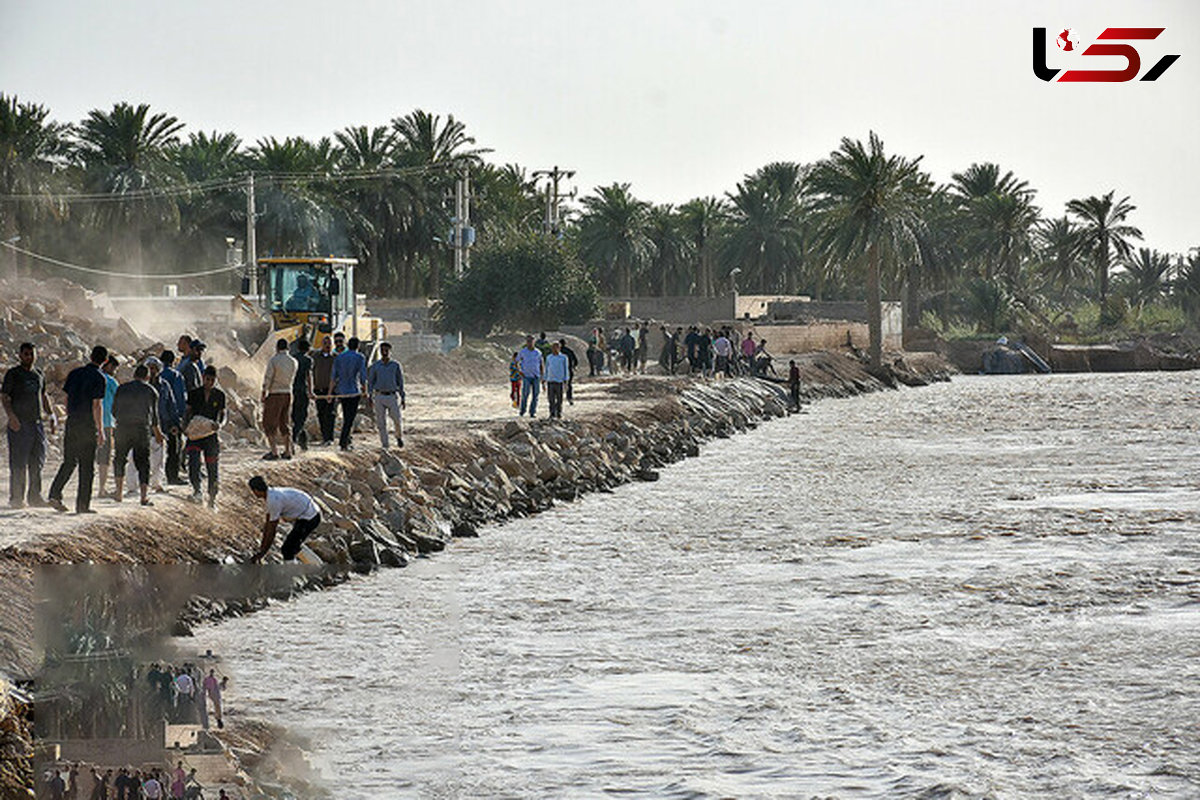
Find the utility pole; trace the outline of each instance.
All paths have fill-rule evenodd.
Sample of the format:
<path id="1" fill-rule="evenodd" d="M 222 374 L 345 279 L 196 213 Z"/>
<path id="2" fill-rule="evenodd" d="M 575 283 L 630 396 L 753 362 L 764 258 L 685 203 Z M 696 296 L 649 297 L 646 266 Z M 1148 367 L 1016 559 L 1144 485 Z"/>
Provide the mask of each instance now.
<path id="1" fill-rule="evenodd" d="M 559 184 L 560 180 L 573 178 L 576 172 L 572 170 L 560 170 L 557 165 L 551 170 L 540 170 L 533 173 L 534 180 L 544 177 L 548 178 L 546 189 L 546 214 L 544 224 L 544 232 L 551 236 L 558 236 L 560 229 L 560 217 L 559 213 L 560 197 Z"/>
<path id="2" fill-rule="evenodd" d="M 455 204 L 453 238 L 455 277 L 461 277 L 470 267 L 470 247 L 474 244 L 475 232 L 470 223 L 470 185 L 468 166 L 464 165 L 460 169 L 455 185 Z"/>
<path id="3" fill-rule="evenodd" d="M 246 274 L 252 278 L 252 286 L 256 286 L 257 282 L 256 233 L 256 209 L 254 176 L 252 172 L 247 174 L 246 195 L 246 212 L 247 220 L 245 264 Z"/>

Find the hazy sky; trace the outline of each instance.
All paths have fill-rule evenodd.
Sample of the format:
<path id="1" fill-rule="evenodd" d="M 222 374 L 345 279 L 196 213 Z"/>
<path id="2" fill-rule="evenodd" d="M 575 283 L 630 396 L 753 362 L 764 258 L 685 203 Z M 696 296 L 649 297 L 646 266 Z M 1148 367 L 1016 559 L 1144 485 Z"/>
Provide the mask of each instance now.
<path id="1" fill-rule="evenodd" d="M 248 144 L 263 136 L 322 136 L 351 124 L 382 124 L 415 108 L 456 116 L 499 163 L 575 169 L 580 193 L 614 181 L 629 182 L 640 198 L 667 203 L 732 190 L 744 174 L 772 160 L 814 161 L 837 147 L 841 137 L 880 133 L 889 151 L 918 156 L 939 181 L 975 161 L 994 160 L 1038 188 L 1041 208 L 1059 215 L 1066 199 L 1114 190 L 1131 196 L 1149 245 L 1174 252 L 1200 244 L 1200 1 L 1084 2 L 852 2 L 848 0 L 757 2 L 403 2 L 112 0 L 86 3 L 57 0 L 0 0 L 0 91 L 45 104 L 59 120 L 72 121 L 116 101 L 145 102 L 176 115 L 192 130 L 235 130 Z M 1074 29 L 1085 46 L 1107 26 L 1166 27 L 1159 40 L 1139 45 L 1145 71 L 1164 53 L 1182 56 L 1157 82 L 1046 84 L 1031 74 L 1031 28 Z M 1120 68 L 1122 59 L 1063 54 L 1051 40 L 1047 51 L 1051 67 Z"/>

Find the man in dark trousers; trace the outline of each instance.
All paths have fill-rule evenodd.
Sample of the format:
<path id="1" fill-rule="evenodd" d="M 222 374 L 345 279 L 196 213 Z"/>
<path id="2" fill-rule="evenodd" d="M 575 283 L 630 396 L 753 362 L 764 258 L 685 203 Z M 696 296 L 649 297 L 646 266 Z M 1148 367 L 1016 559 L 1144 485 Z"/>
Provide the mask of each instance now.
<path id="1" fill-rule="evenodd" d="M 794 410 L 799 410 L 800 406 L 800 372 L 795 360 L 789 360 L 789 373 L 788 382 L 790 398 Z"/>
<path id="2" fill-rule="evenodd" d="M 335 356 L 330 335 L 323 335 L 320 350 L 312 356 L 312 393 L 315 398 L 317 416 L 321 435 L 321 444 L 327 446 L 333 443 L 334 430 L 337 406 L 335 401 L 326 397 L 331 394 L 331 379 L 333 363 Z"/>
<path id="3" fill-rule="evenodd" d="M 200 487 L 200 462 L 203 457 L 207 474 L 209 509 L 214 508 L 218 491 L 219 428 L 224 423 L 226 415 L 226 398 L 224 393 L 216 387 L 217 371 L 213 365 L 208 365 L 203 373 L 201 386 L 189 391 L 184 427 L 188 439 L 187 448 L 189 480 L 193 490 L 192 501 L 200 504 L 202 497 Z"/>
<path id="4" fill-rule="evenodd" d="M 568 346 L 565 338 L 559 339 L 560 352 L 567 356 L 569 365 L 569 375 L 566 387 L 566 398 L 569 405 L 573 405 L 573 380 L 578 364 L 578 358 L 574 351 Z"/>
<path id="5" fill-rule="evenodd" d="M 72 370 L 64 384 L 67 400 L 67 417 L 64 436 L 63 461 L 49 490 L 49 502 L 57 511 L 64 512 L 68 510 L 63 501 L 63 491 L 75 468 L 79 467 L 79 481 L 76 502 L 76 514 L 94 513 L 90 506 L 93 486 L 96 447 L 104 439 L 103 404 L 106 382 L 100 368 L 108 358 L 108 351 L 104 346 L 98 345 L 92 349 L 90 363 Z"/>
<path id="6" fill-rule="evenodd" d="M 313 384 L 312 375 L 313 359 L 309 356 L 310 344 L 307 339 L 301 337 L 296 343 L 294 357 L 298 366 L 293 381 L 291 414 L 293 442 L 305 451 L 309 448 L 306 428 L 310 399 L 313 393 Z"/>
<path id="7" fill-rule="evenodd" d="M 166 442 L 165 467 L 166 477 L 168 485 L 186 485 L 186 481 L 181 478 L 180 471 L 182 460 L 182 431 L 183 417 L 186 411 L 186 387 L 182 375 L 174 367 L 175 353 L 165 349 L 160 356 L 163 366 L 160 376 L 160 405 L 159 409 L 160 423 Z"/>
<path id="8" fill-rule="evenodd" d="M 292 521 L 292 528 L 281 548 L 281 555 L 285 561 L 294 559 L 299 552 L 304 541 L 321 523 L 320 511 L 312 497 L 301 490 L 287 487 L 269 488 L 263 476 L 254 476 L 249 481 L 249 487 L 255 496 L 266 501 L 267 516 L 264 525 L 261 546 L 251 559 L 252 563 L 257 563 L 270 551 L 280 521 Z"/>
<path id="9" fill-rule="evenodd" d="M 0 397 L 7 415 L 7 433 L 10 473 L 10 506 L 16 508 L 47 505 L 42 494 L 42 472 L 46 456 L 46 437 L 43 425 L 43 412 L 49 424 L 51 433 L 55 431 L 56 420 L 54 412 L 46 394 L 44 375 L 34 367 L 35 351 L 32 343 L 26 342 L 19 345 L 19 363 L 7 371 L 0 389 Z"/>
<path id="10" fill-rule="evenodd" d="M 366 392 L 366 367 L 365 358 L 357 352 L 360 343 L 357 337 L 351 337 L 347 343 L 348 349 L 336 356 L 331 374 L 331 388 L 340 401 L 343 414 L 343 420 L 339 440 L 340 450 L 350 450 L 353 427 L 361 399 Z"/>
<path id="11" fill-rule="evenodd" d="M 131 449 L 139 481 L 142 506 L 153 505 L 148 498 L 150 475 L 150 444 L 151 434 L 160 445 L 163 440 L 158 417 L 159 394 L 149 383 L 149 369 L 144 363 L 135 368 L 133 380 L 121 385 L 118 389 L 112 406 L 115 425 L 113 452 L 113 465 L 116 484 L 115 501 L 122 502 L 127 460 Z"/>

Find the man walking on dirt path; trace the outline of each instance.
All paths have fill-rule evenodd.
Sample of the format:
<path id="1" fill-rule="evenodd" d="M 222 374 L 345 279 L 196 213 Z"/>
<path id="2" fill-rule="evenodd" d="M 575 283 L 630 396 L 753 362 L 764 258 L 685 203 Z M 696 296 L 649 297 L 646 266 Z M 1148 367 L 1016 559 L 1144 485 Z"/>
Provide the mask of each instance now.
<path id="1" fill-rule="evenodd" d="M 365 358 L 357 351 L 360 343 L 358 337 L 350 337 L 346 350 L 335 357 L 331 374 L 331 380 L 334 393 L 340 400 L 343 418 L 339 441 L 340 450 L 350 450 L 354 422 L 357 414 L 361 398 L 366 392 L 366 369 Z"/>
<path id="2" fill-rule="evenodd" d="M 312 368 L 313 360 L 308 354 L 311 346 L 306 338 L 300 338 L 296 343 L 296 359 L 297 369 L 293 380 L 291 413 L 292 431 L 292 442 L 304 451 L 308 449 L 307 423 L 310 399 L 313 394 Z"/>
<path id="3" fill-rule="evenodd" d="M 120 386 L 114 399 L 113 412 L 115 423 L 113 448 L 113 465 L 116 487 L 114 498 L 117 502 L 122 502 L 127 459 L 131 449 L 139 480 L 141 506 L 149 506 L 153 504 L 148 498 L 150 475 L 150 439 L 152 434 L 159 443 L 163 440 L 158 419 L 158 393 L 149 383 L 149 368 L 141 363 L 135 368 L 134 379 Z"/>
<path id="4" fill-rule="evenodd" d="M 207 473 L 209 508 L 214 508 L 218 489 L 219 428 L 225 422 L 226 408 L 225 393 L 216 388 L 217 370 L 212 365 L 205 368 L 202 385 L 188 393 L 187 409 L 184 424 L 184 432 L 188 439 L 187 448 L 189 480 L 193 490 L 192 501 L 201 503 L 200 476 L 200 460 L 203 456 Z"/>
<path id="5" fill-rule="evenodd" d="M 6 431 L 9 454 L 10 482 L 10 507 L 21 508 L 27 504 L 35 507 L 47 505 L 42 493 L 42 471 L 45 465 L 47 440 L 43 423 L 43 413 L 48 421 L 51 433 L 55 433 L 56 417 L 46 393 L 44 374 L 34 367 L 35 349 L 32 343 L 26 342 L 19 345 L 19 363 L 6 372 L 0 391 L 0 399 L 7 415 L 7 427 Z"/>
<path id="6" fill-rule="evenodd" d="M 160 404 L 159 409 L 160 421 L 166 441 L 165 470 L 168 485 L 186 485 L 186 481 L 181 479 L 180 472 L 182 457 L 182 432 L 183 420 L 187 405 L 186 386 L 180 373 L 174 367 L 175 353 L 165 349 L 160 356 L 163 366 L 160 376 Z"/>
<path id="7" fill-rule="evenodd" d="M 79 468 L 79 480 L 76 501 L 76 513 L 93 513 L 90 505 L 92 493 L 97 444 L 105 439 L 102 408 L 106 382 L 100 366 L 108 360 L 108 352 L 105 347 L 98 345 L 92 349 L 90 363 L 75 369 L 68 375 L 64 387 L 67 397 L 67 419 L 65 425 L 63 449 L 63 461 L 50 488 L 49 503 L 60 512 L 68 510 L 63 502 L 63 491 L 75 468 Z"/>
<path id="8" fill-rule="evenodd" d="M 534 337 L 530 334 L 526 339 L 525 345 L 518 353 L 518 366 L 522 379 L 519 413 L 520 417 L 524 415 L 528 403 L 529 415 L 531 419 L 536 417 L 536 410 L 540 389 L 540 385 L 544 375 L 544 367 L 542 353 L 534 346 Z"/>
<path id="9" fill-rule="evenodd" d="M 382 448 L 386 450 L 389 445 L 387 425 L 389 416 L 393 422 L 398 447 L 403 447 L 401 409 L 406 406 L 403 371 L 399 362 L 391 360 L 390 355 L 392 347 L 390 343 L 385 341 L 380 344 L 380 360 L 370 367 L 367 374 L 367 385 L 369 394 L 372 399 L 374 413 Z"/>
<path id="10" fill-rule="evenodd" d="M 263 537 L 260 549 L 251 557 L 251 563 L 257 563 L 270 551 L 280 521 L 292 521 L 292 528 L 281 548 L 281 555 L 285 561 L 294 559 L 299 552 L 304 541 L 321 523 L 320 512 L 312 496 L 298 489 L 287 487 L 270 488 L 263 476 L 254 476 L 247 483 L 255 496 L 266 501 L 267 514 L 263 529 Z"/>
<path id="11" fill-rule="evenodd" d="M 262 415 L 263 427 L 270 449 L 263 460 L 278 460 L 280 456 L 277 447 L 277 441 L 282 441 L 284 446 L 283 459 L 293 458 L 293 444 L 289 425 L 293 386 L 298 367 L 296 360 L 288 353 L 288 341 L 280 337 L 276 344 L 276 354 L 269 360 L 265 370 L 261 397 L 263 405 Z"/>
<path id="12" fill-rule="evenodd" d="M 327 397 L 332 394 L 331 387 L 332 368 L 335 355 L 332 349 L 331 336 L 325 335 L 322 340 L 321 350 L 312 356 L 312 392 L 315 398 L 317 415 L 321 436 L 321 444 L 327 446 L 333 443 L 334 429 L 337 407 L 335 401 Z"/>

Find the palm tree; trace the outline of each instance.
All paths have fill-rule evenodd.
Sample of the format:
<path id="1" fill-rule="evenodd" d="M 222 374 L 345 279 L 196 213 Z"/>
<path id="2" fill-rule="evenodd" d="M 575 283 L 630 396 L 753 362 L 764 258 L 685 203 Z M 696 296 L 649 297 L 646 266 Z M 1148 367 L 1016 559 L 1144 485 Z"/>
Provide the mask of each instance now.
<path id="1" fill-rule="evenodd" d="M 516 164 L 506 164 L 501 168 L 484 162 L 471 170 L 472 207 L 471 212 L 472 223 L 480 232 L 480 237 L 493 239 L 516 233 L 524 234 L 539 230 L 543 217 L 543 201 L 539 195 L 535 181 L 529 178 L 526 169 Z"/>
<path id="2" fill-rule="evenodd" d="M 1178 300 L 1185 313 L 1189 315 L 1194 320 L 1200 320 L 1200 248 L 1193 248 L 1186 262 L 1181 264 L 1172 286 L 1173 294 Z"/>
<path id="3" fill-rule="evenodd" d="M 952 174 L 952 191 L 965 206 L 973 200 L 993 194 L 1012 195 L 1031 200 L 1034 193 L 1026 181 L 1018 180 L 1010 170 L 1000 175 L 1000 167 L 993 163 L 973 164 L 962 172 Z"/>
<path id="4" fill-rule="evenodd" d="M 1100 197 L 1092 196 L 1067 202 L 1067 212 L 1078 219 L 1081 248 L 1092 260 L 1096 269 L 1100 305 L 1103 309 L 1108 294 L 1109 268 L 1114 255 L 1119 259 L 1128 258 L 1132 250 L 1131 239 L 1142 240 L 1142 231 L 1124 222 L 1136 208 L 1126 197 L 1114 202 L 1114 190 Z"/>
<path id="5" fill-rule="evenodd" d="M 723 250 L 723 260 L 730 269 L 740 267 L 744 272 L 743 280 L 753 282 L 760 291 L 779 291 L 794 292 L 804 259 L 806 239 L 803 198 L 804 170 L 796 163 L 782 162 L 767 165 L 738 184 L 737 191 L 728 196 L 731 206 L 729 231 Z"/>
<path id="6" fill-rule="evenodd" d="M 921 267 L 920 278 L 937 286 L 934 296 L 938 299 L 939 315 L 943 330 L 947 330 L 950 322 L 951 283 L 957 278 L 966 259 L 964 240 L 965 219 L 960 212 L 959 202 L 949 187 L 942 186 L 932 190 L 923 204 L 922 223 L 917 232 L 917 242 Z M 909 297 L 906 302 L 906 326 L 919 323 L 920 309 L 915 297 Z M 916 275 L 910 278 L 910 291 L 915 290 Z"/>
<path id="7" fill-rule="evenodd" d="M 167 156 L 184 180 L 191 184 L 204 184 L 195 191 L 179 197 L 180 231 L 184 250 L 194 257 L 201 257 L 204 263 L 214 263 L 221 254 L 225 237 L 237 237 L 245 231 L 245 205 L 239 174 L 243 168 L 240 138 L 232 132 L 220 133 L 215 131 L 210 134 L 203 132 L 189 134 L 188 141 L 167 149 Z"/>
<path id="8" fill-rule="evenodd" d="M 293 254 L 311 254 L 331 250 L 322 246 L 335 236 L 328 185 L 323 179 L 334 172 L 336 155 L 330 140 L 326 138 L 314 143 L 299 137 L 289 137 L 281 141 L 270 137 L 260 140 L 247 153 L 247 164 L 253 171 L 270 174 L 271 178 L 256 182 L 258 250 L 278 255 Z"/>
<path id="9" fill-rule="evenodd" d="M 114 233 L 122 231 L 130 249 L 128 254 L 137 269 L 141 269 L 143 234 L 147 223 L 174 227 L 178 226 L 178 209 L 172 197 L 154 191 L 168 188 L 180 178 L 179 174 L 169 157 L 169 152 L 178 142 L 178 135 L 184 126 L 176 117 L 163 113 L 151 113 L 147 103 L 135 106 L 122 102 L 114 105 L 110 111 L 92 110 L 77 128 L 78 147 L 85 169 L 85 189 L 116 196 L 137 193 L 137 199 L 105 204 L 105 221 Z"/>
<path id="10" fill-rule="evenodd" d="M 881 272 L 885 266 L 892 266 L 916 250 L 916 234 L 920 226 L 920 212 L 924 177 L 919 168 L 920 160 L 885 154 L 882 140 L 872 131 L 867 144 L 843 137 L 840 149 L 818 164 L 808 180 L 816 197 L 815 207 L 819 216 L 819 239 L 830 253 L 866 266 L 870 365 L 878 370 L 882 359 Z"/>
<path id="11" fill-rule="evenodd" d="M 680 228 L 679 215 L 670 204 L 653 206 L 649 213 L 647 234 L 653 245 L 654 253 L 648 265 L 646 288 L 651 293 L 655 291 L 661 296 L 687 294 L 691 287 L 691 278 L 688 262 L 690 243 Z"/>
<path id="12" fill-rule="evenodd" d="M 654 256 L 654 245 L 649 236 L 649 222 L 650 204 L 633 197 L 628 183 L 597 187 L 594 194 L 582 198 L 583 211 L 578 230 L 581 254 L 586 262 L 594 268 L 599 267 L 601 284 L 610 292 L 622 297 L 632 297 L 632 278 L 635 272 Z"/>
<path id="13" fill-rule="evenodd" d="M 1137 254 L 1123 261 L 1124 273 L 1123 287 L 1127 293 L 1130 303 L 1140 309 L 1164 296 L 1170 284 L 1171 261 L 1169 255 L 1143 247 L 1138 250 Z"/>
<path id="14" fill-rule="evenodd" d="M 706 297 L 715 295 L 715 265 L 721 233 L 728 219 L 728 205 L 722 200 L 710 196 L 691 200 L 681 206 L 678 211 L 678 223 L 682 234 L 688 241 L 688 250 L 692 263 L 692 285 L 694 293 Z"/>
<path id="15" fill-rule="evenodd" d="M 362 284 L 378 291 L 396 291 L 400 278 L 400 249 L 395 232 L 403 228 L 409 188 L 403 178 L 385 175 L 369 175 L 342 184 L 336 194 L 340 215 L 345 223 L 350 244 L 360 259 Z M 343 177 L 358 173 L 369 173 L 383 171 L 395 166 L 398 135 L 389 126 L 351 126 L 334 134 L 338 145 L 337 168 Z"/>
<path id="16" fill-rule="evenodd" d="M 49 110 L 40 105 L 19 102 L 18 97 L 0 94 L 0 195 L 25 195 L 22 199 L 0 199 L 0 239 L 7 241 L 19 235 L 28 240 L 34 223 L 49 206 L 47 201 L 35 199 L 37 195 L 49 193 L 54 174 L 63 167 L 69 148 L 69 126 L 48 120 Z M 12 264 L 15 272 L 17 258 L 14 252 Z"/>
<path id="17" fill-rule="evenodd" d="M 423 170 L 408 179 L 408 211 L 403 236 L 405 257 L 404 272 L 405 293 L 412 295 L 415 290 L 415 264 L 423 260 L 429 266 L 427 291 L 435 296 L 440 290 L 441 261 L 447 260 L 438 250 L 438 239 L 451 225 L 446 199 L 452 191 L 456 172 L 463 168 L 476 166 L 488 149 L 471 147 L 476 140 L 466 133 L 465 125 L 450 115 L 442 122 L 441 117 L 419 109 L 391 121 L 397 137 L 396 161 L 398 165 Z"/>
<path id="18" fill-rule="evenodd" d="M 1081 245 L 1078 230 L 1068 217 L 1064 217 L 1041 221 L 1035 231 L 1035 243 L 1044 276 L 1065 293 L 1073 284 L 1086 278 L 1086 268 L 1081 258 Z"/>

